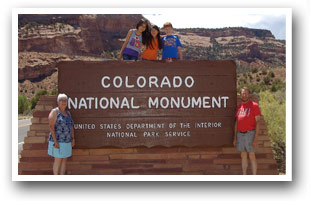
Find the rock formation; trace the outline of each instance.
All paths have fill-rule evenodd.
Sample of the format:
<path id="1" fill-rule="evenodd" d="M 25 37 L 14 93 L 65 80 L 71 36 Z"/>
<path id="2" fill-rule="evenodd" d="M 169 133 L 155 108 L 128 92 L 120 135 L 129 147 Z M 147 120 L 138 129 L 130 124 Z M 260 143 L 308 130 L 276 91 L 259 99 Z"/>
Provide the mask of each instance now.
<path id="1" fill-rule="evenodd" d="M 135 27 L 137 22 L 142 18 L 142 15 L 68 15 L 70 16 L 62 15 L 19 15 L 19 52 L 27 52 L 31 51 L 36 52 L 65 53 L 63 54 L 75 55 L 100 56 L 104 50 L 112 51 L 110 50 L 120 49 L 122 42 L 119 40 L 125 37 L 129 29 Z"/>
<path id="2" fill-rule="evenodd" d="M 45 14 L 33 15 L 23 14 L 18 16 L 19 38 L 18 44 L 19 58 L 19 93 L 25 94 L 29 98 L 40 89 L 44 88 L 52 90 L 57 89 L 57 69 L 57 63 L 62 60 L 72 60 L 76 59 L 87 60 L 118 59 L 119 55 L 119 51 L 129 29 L 135 27 L 137 23 L 143 16 L 138 14 L 134 15 L 116 14 L 102 15 L 54 14 L 56 15 Z M 281 66 L 285 66 L 285 41 L 277 40 L 275 38 L 269 30 L 253 29 L 238 27 L 236 28 L 206 29 L 201 28 L 181 29 L 175 29 L 175 33 L 179 36 L 183 46 L 183 51 L 184 59 L 190 60 L 203 59 L 234 59 L 240 69 L 253 68 L 275 68 Z"/>

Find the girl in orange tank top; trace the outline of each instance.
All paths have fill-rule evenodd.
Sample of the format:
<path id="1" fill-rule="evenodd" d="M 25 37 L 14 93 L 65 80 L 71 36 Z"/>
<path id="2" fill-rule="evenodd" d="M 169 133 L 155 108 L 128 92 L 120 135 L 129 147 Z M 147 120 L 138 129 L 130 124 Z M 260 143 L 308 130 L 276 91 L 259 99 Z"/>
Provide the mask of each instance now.
<path id="1" fill-rule="evenodd" d="M 158 50 L 158 49 L 162 49 L 162 47 L 160 35 L 160 31 L 157 25 L 152 25 L 151 30 L 151 34 L 147 41 L 146 42 L 146 49 L 143 51 L 142 56 L 142 60 L 157 60 Z"/>

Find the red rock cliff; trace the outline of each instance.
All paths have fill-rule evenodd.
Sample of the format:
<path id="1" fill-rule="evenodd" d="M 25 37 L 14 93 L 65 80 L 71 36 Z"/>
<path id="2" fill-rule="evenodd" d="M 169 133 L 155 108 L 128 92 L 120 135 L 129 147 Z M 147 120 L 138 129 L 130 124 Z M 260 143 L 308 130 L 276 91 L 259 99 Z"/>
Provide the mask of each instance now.
<path id="1" fill-rule="evenodd" d="M 142 18 L 142 15 L 120 15 L 113 14 L 109 15 L 19 15 L 19 52 L 27 52 L 31 51 L 36 52 L 42 52 L 61 53 L 75 55 L 90 55 L 88 56 L 101 55 L 102 51 L 109 50 L 120 49 L 122 42 L 119 40 L 125 37 L 129 29 L 135 27 L 137 22 Z"/>

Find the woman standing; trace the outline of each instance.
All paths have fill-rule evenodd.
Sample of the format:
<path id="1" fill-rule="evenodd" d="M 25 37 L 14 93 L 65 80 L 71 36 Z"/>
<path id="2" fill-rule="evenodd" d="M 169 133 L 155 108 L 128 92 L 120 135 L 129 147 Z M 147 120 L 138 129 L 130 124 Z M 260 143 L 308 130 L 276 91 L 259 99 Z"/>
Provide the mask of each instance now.
<path id="1" fill-rule="evenodd" d="M 55 158 L 53 167 L 53 171 L 54 175 L 64 175 L 66 170 L 66 163 L 68 157 L 72 156 L 72 147 L 74 147 L 75 143 L 74 135 L 74 131 L 73 127 L 74 123 L 68 110 L 66 110 L 68 98 L 65 94 L 59 94 L 57 99 L 58 107 L 51 110 L 48 118 L 49 122 L 50 130 L 48 150 L 48 154 Z"/>
<path id="2" fill-rule="evenodd" d="M 136 29 L 130 29 L 127 34 L 126 39 L 121 49 L 120 54 L 120 60 L 138 60 L 140 49 L 145 42 L 148 34 L 148 21 L 141 19 L 136 26 Z"/>
<path id="3" fill-rule="evenodd" d="M 160 33 L 159 27 L 155 25 L 152 25 L 151 30 L 151 36 L 147 39 L 146 44 L 146 49 L 143 51 L 142 56 L 142 60 L 157 60 L 158 50 L 158 49 L 162 49 L 162 47 Z"/>

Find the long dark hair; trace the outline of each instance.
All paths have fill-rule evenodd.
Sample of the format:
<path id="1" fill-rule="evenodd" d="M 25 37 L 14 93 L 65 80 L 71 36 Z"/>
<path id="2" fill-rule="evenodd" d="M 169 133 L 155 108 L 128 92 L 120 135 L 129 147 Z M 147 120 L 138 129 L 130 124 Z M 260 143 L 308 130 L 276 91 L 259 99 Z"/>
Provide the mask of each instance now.
<path id="1" fill-rule="evenodd" d="M 137 29 L 143 24 L 147 25 L 146 26 L 146 28 L 144 32 L 142 32 L 142 44 L 145 45 L 146 45 L 150 34 L 149 25 L 150 24 L 148 20 L 144 19 L 139 19 L 141 20 L 137 23 L 136 28 Z"/>
<path id="2" fill-rule="evenodd" d="M 162 47 L 160 33 L 159 27 L 155 25 L 152 25 L 151 28 L 152 30 L 153 28 L 157 30 L 158 32 L 156 39 L 158 40 L 158 48 L 161 49 L 162 49 Z M 154 39 L 153 37 L 150 32 L 146 42 L 146 46 L 152 48 L 150 49 L 154 49 L 153 44 L 152 46 L 152 42 Z"/>

